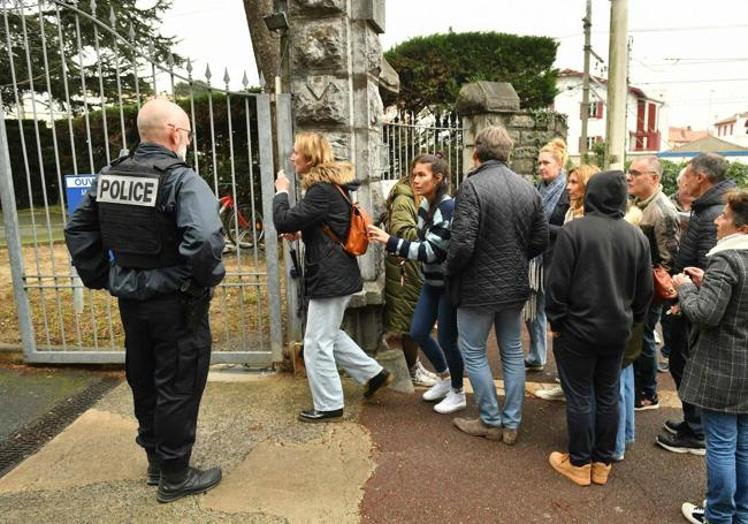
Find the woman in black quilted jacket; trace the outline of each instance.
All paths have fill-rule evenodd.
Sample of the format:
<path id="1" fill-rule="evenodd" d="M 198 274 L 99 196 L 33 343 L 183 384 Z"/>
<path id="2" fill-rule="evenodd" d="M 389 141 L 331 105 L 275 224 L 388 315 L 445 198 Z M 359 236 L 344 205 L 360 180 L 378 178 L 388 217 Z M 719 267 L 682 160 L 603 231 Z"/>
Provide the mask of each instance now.
<path id="1" fill-rule="evenodd" d="M 304 272 L 306 293 L 309 299 L 306 330 L 304 337 L 304 359 L 314 405 L 312 409 L 302 411 L 297 418 L 304 422 L 316 422 L 340 418 L 343 414 L 343 389 L 337 369 L 338 363 L 355 381 L 366 385 L 364 397 L 370 397 L 383 386 L 391 382 L 393 377 L 368 355 L 340 328 L 346 308 L 353 294 L 362 289 L 362 279 L 356 258 L 348 253 L 322 229 L 325 225 L 339 239 L 345 239 L 348 233 L 351 217 L 350 191 L 356 187 L 352 165 L 335 161 L 329 143 L 325 137 L 315 132 L 297 135 L 291 159 L 306 194 L 294 207 L 290 206 L 288 192 L 290 183 L 281 170 L 275 183 L 276 194 L 273 200 L 273 221 L 276 228 L 288 240 L 294 240 L 300 236 L 305 245 L 305 263 Z"/>

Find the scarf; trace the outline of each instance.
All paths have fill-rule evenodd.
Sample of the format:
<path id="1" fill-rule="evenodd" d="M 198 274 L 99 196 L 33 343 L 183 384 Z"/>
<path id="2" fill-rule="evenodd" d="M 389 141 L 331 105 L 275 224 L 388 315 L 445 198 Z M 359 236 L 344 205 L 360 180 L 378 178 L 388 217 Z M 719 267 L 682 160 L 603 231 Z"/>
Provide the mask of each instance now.
<path id="1" fill-rule="evenodd" d="M 543 255 L 541 254 L 529 261 L 528 277 L 531 292 L 530 297 L 526 303 L 522 313 L 525 321 L 533 320 L 537 314 L 537 295 L 543 292 L 543 281 L 544 277 L 543 264 Z M 566 184 L 566 173 L 562 170 L 556 178 L 548 184 L 541 182 L 537 188 L 541 196 L 541 202 L 546 219 L 549 220 L 559 201 L 565 190 Z"/>
<path id="2" fill-rule="evenodd" d="M 731 250 L 748 250 L 748 234 L 742 233 L 736 233 L 723 238 L 718 241 L 716 245 L 705 255 L 707 256 L 711 256 L 722 251 Z"/>

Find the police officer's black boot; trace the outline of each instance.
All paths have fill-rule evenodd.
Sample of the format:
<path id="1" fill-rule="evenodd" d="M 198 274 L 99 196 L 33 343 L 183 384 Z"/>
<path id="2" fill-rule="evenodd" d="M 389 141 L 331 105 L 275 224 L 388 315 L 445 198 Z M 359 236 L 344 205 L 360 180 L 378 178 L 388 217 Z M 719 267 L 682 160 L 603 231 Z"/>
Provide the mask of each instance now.
<path id="1" fill-rule="evenodd" d="M 160 463 L 157 457 L 154 453 L 147 452 L 148 463 L 147 474 L 147 485 L 151 486 L 155 486 L 159 485 L 160 480 L 161 476 L 161 472 Z"/>
<path id="2" fill-rule="evenodd" d="M 170 473 L 162 472 L 157 495 L 157 500 L 162 503 L 171 502 L 188 495 L 202 493 L 207 491 L 216 486 L 220 481 L 222 477 L 221 469 L 217 467 L 202 471 L 192 467 L 189 467 L 177 473 Z"/>

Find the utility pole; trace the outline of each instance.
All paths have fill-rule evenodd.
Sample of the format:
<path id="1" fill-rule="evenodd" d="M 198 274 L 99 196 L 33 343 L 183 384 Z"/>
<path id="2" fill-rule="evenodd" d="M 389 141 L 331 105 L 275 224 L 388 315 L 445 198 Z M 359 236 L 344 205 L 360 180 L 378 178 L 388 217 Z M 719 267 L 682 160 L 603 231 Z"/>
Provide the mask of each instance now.
<path id="1" fill-rule="evenodd" d="M 585 38 L 584 51 L 584 59 L 583 82 L 581 116 L 581 134 L 580 155 L 582 163 L 586 163 L 588 159 L 588 127 L 590 95 L 590 66 L 591 44 L 591 0 L 586 0 L 586 14 L 583 20 L 583 25 Z"/>
<path id="2" fill-rule="evenodd" d="M 609 45 L 608 107 L 606 126 L 606 146 L 605 169 L 623 169 L 625 156 L 627 79 L 628 57 L 627 39 L 628 35 L 628 0 L 611 0 L 610 40 Z"/>

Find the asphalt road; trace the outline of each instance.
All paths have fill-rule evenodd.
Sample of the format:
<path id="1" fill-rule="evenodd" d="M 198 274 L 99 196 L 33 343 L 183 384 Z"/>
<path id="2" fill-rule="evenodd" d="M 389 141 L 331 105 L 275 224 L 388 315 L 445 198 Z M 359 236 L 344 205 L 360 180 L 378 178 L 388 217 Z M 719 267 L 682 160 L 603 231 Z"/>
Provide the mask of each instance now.
<path id="1" fill-rule="evenodd" d="M 611 479 L 606 486 L 578 487 L 551 469 L 547 459 L 551 451 L 566 449 L 565 404 L 526 397 L 519 440 L 514 447 L 463 434 L 452 425 L 452 415 L 439 415 L 417 396 L 407 396 L 387 391 L 379 403 L 365 406 L 359 420 L 371 432 L 375 445 L 376 471 L 366 484 L 361 513 L 364 522 L 571 522 L 588 523 L 607 522 L 676 523 L 685 522 L 679 511 L 683 501 L 702 501 L 705 479 L 704 458 L 673 454 L 657 447 L 653 441 L 666 418 L 678 418 L 678 410 L 669 408 L 637 413 L 636 442 L 622 463 L 614 465 Z M 554 368 L 552 362 L 545 372 L 529 374 L 528 380 L 553 382 Z M 669 375 L 659 374 L 660 389 L 673 390 L 674 386 Z M 469 395 L 468 409 L 459 416 L 476 417 L 477 412 Z M 496 344 L 492 341 L 491 360 L 496 367 Z"/>

